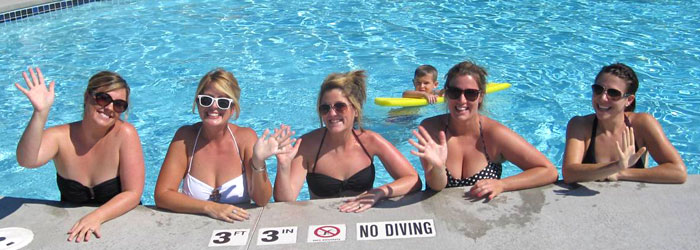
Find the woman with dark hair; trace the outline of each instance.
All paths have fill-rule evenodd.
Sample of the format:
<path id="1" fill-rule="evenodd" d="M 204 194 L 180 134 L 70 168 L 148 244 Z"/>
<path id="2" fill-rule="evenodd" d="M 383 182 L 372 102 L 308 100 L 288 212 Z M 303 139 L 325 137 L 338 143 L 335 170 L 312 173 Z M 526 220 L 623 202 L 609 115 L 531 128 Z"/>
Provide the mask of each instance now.
<path id="1" fill-rule="evenodd" d="M 362 212 L 372 207 L 382 199 L 399 196 L 418 190 L 421 186 L 420 179 L 408 160 L 389 142 L 379 134 L 362 128 L 361 118 L 366 95 L 365 76 L 364 71 L 353 71 L 345 73 L 333 73 L 326 77 L 319 92 L 317 102 L 317 110 L 322 127 L 303 135 L 294 147 L 287 144 L 286 148 L 292 151 L 287 154 L 278 154 L 278 168 L 274 191 L 275 201 L 295 201 L 306 178 L 311 198 L 329 198 L 354 196 L 338 208 L 343 212 Z M 374 188 L 375 172 L 374 157 L 378 157 L 394 180 L 393 182 Z"/>
<path id="2" fill-rule="evenodd" d="M 486 86 L 486 71 L 474 63 L 466 61 L 453 66 L 446 75 L 445 89 L 446 103 L 449 113 L 428 118 L 422 121 L 417 131 L 412 131 L 418 141 L 408 141 L 417 149 L 410 152 L 419 157 L 425 173 L 428 188 L 438 191 L 448 187 L 472 186 L 468 193 L 475 197 L 492 199 L 502 192 L 530 188 L 553 183 L 557 178 L 557 171 L 547 158 L 518 134 L 494 120 L 483 115 L 478 111 L 483 110 Z M 500 180 L 502 169 L 501 164 L 507 160 L 522 168 L 522 173 Z"/>
<path id="3" fill-rule="evenodd" d="M 590 115 L 573 117 L 567 125 L 566 144 L 562 169 L 564 181 L 568 183 L 598 180 L 607 180 L 611 181 L 624 180 L 665 183 L 684 183 L 687 177 L 686 168 L 678 152 L 666 137 L 658 121 L 648 113 L 635 113 L 636 95 L 639 84 L 636 73 L 629 67 L 621 62 L 603 67 L 596 77 L 595 82 L 592 86 L 592 102 L 595 113 Z M 658 167 L 646 168 L 648 151 L 658 164 Z"/>
<path id="4" fill-rule="evenodd" d="M 144 162 L 140 140 L 136 130 L 133 125 L 121 119 L 121 114 L 127 110 L 130 91 L 129 86 L 123 78 L 114 72 L 102 71 L 91 77 L 83 97 L 84 101 L 83 120 L 44 129 L 48 114 L 54 100 L 54 84 L 53 80 L 47 88 L 41 70 L 29 68 L 29 74 L 22 72 L 27 86 L 26 90 L 16 82 L 15 86 L 28 97 L 34 109 L 32 116 L 17 146 L 17 160 L 19 165 L 29 168 L 41 167 L 52 159 L 56 168 L 58 188 L 61 194 L 61 201 L 81 205 L 85 204 L 100 205 L 97 209 L 82 217 L 68 232 L 68 241 L 88 241 L 92 233 L 99 238 L 101 224 L 127 212 L 139 204 L 144 184 Z"/>

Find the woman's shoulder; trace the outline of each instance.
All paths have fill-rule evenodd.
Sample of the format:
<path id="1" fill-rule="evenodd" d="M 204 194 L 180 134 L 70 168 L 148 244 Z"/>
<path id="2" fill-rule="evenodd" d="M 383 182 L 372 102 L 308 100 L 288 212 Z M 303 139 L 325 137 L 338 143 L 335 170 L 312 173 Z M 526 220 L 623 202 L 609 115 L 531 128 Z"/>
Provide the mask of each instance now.
<path id="1" fill-rule="evenodd" d="M 356 135 L 364 142 L 371 143 L 376 143 L 374 142 L 385 140 L 384 137 L 377 133 L 371 130 L 366 129 L 358 130 L 360 129 L 356 130 L 355 131 Z"/>
<path id="2" fill-rule="evenodd" d="M 572 117 L 569 121 L 567 125 L 567 130 L 569 133 L 574 132 L 582 132 L 589 131 L 592 129 L 593 123 L 595 119 L 595 114 L 588 114 L 590 115 L 576 116 Z"/>
<path id="3" fill-rule="evenodd" d="M 178 128 L 178 129 L 176 132 L 176 134 L 185 134 L 196 133 L 201 126 L 201 122 L 198 122 L 198 123 L 186 125 L 184 125 Z"/>
<path id="4" fill-rule="evenodd" d="M 633 125 L 642 124 L 646 124 L 652 122 L 657 122 L 656 118 L 654 118 L 651 114 L 647 113 L 641 113 L 627 112 L 626 114 Z"/>
<path id="5" fill-rule="evenodd" d="M 257 140 L 258 137 L 256 133 L 252 128 L 240 126 L 230 123 L 227 124 L 238 141 L 249 141 L 253 143 Z M 273 133 L 272 131 L 269 133 Z"/>
<path id="6" fill-rule="evenodd" d="M 429 131 L 435 129 L 441 130 L 443 127 L 447 125 L 447 119 L 449 115 L 450 114 L 443 114 L 431 117 L 430 117 L 423 120 L 420 125 Z"/>
<path id="7" fill-rule="evenodd" d="M 117 121 L 118 125 L 119 123 L 118 129 L 119 127 L 118 131 L 117 131 L 119 135 L 131 136 L 135 135 L 138 136 L 138 134 L 136 128 L 130 123 L 126 121 Z"/>
<path id="8" fill-rule="evenodd" d="M 311 131 L 302 135 L 300 138 L 304 141 L 307 141 L 312 142 L 320 140 L 323 135 L 325 131 L 325 128 L 321 127 L 323 128 L 318 128 Z"/>
<path id="9" fill-rule="evenodd" d="M 660 127 L 660 124 L 657 119 L 650 114 L 648 113 L 639 113 L 630 112 L 626 113 L 627 116 L 628 117 L 632 127 L 636 129 L 641 129 L 639 128 L 646 130 L 650 128 Z"/>
<path id="10" fill-rule="evenodd" d="M 72 122 L 51 127 L 45 130 L 46 135 L 52 138 L 66 138 L 70 135 L 70 131 L 71 127 L 78 128 L 74 126 L 76 126 L 80 124 L 80 122 Z"/>
<path id="11" fill-rule="evenodd" d="M 515 132 L 498 121 L 497 121 L 486 116 L 482 116 L 481 125 L 482 132 L 484 136 L 498 136 L 503 135 L 508 136 L 512 135 L 510 134 Z"/>

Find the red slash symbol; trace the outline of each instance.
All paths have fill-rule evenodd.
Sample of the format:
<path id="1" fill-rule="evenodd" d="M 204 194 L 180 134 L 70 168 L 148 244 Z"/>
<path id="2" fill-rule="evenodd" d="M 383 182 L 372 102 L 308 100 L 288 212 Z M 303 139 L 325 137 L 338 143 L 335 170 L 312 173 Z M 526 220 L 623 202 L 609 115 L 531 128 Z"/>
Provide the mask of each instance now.
<path id="1" fill-rule="evenodd" d="M 322 238 L 328 238 L 336 236 L 340 233 L 340 229 L 338 227 L 332 226 L 323 226 L 318 228 L 314 231 L 314 233 L 315 235 Z"/>

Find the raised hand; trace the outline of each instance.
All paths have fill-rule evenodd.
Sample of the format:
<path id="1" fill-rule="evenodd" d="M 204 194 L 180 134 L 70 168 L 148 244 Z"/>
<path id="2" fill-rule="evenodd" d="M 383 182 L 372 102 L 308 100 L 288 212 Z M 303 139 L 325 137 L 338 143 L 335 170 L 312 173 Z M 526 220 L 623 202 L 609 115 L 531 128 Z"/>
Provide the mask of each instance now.
<path id="1" fill-rule="evenodd" d="M 439 143 L 436 143 L 429 134 L 426 129 L 419 125 L 419 133 L 415 130 L 411 131 L 419 142 L 415 142 L 413 139 L 409 139 L 409 143 L 415 147 L 419 151 L 411 150 L 411 154 L 415 155 L 425 160 L 431 165 L 435 167 L 444 167 L 447 159 L 447 153 L 448 153 L 445 133 L 442 130 L 439 135 Z"/>
<path id="2" fill-rule="evenodd" d="M 44 77 L 39 67 L 36 68 L 36 73 L 31 67 L 27 70 L 30 74 L 31 78 L 27 75 L 27 72 L 23 72 L 22 75 L 24 79 L 28 89 L 23 88 L 19 83 L 15 83 L 15 85 L 20 91 L 26 95 L 32 104 L 36 112 L 48 112 L 48 111 L 53 103 L 55 94 L 54 90 L 55 82 L 53 81 L 50 82 L 48 89 L 45 83 Z"/>
<path id="3" fill-rule="evenodd" d="M 293 157 L 292 152 L 298 150 L 298 144 L 292 148 L 291 144 L 297 140 L 291 138 L 296 132 L 291 131 L 289 126 L 282 124 L 279 129 L 275 129 L 273 134 L 271 136 L 269 129 L 266 129 L 261 137 L 259 137 L 254 146 L 253 151 L 253 161 L 263 161 L 273 155 L 278 155 L 282 154 L 283 161 L 285 156 L 291 155 L 290 158 Z"/>
<path id="4" fill-rule="evenodd" d="M 302 139 L 292 139 L 290 136 L 294 134 L 294 130 L 290 132 L 290 127 L 286 125 L 286 129 L 281 127 L 282 132 L 280 137 L 284 138 L 284 137 L 288 138 L 280 143 L 279 147 L 281 151 L 275 154 L 278 163 L 277 168 L 283 168 L 290 167 L 292 160 L 296 155 L 301 144 Z M 292 143 L 296 143 L 293 146 Z"/>
<path id="5" fill-rule="evenodd" d="M 620 142 L 616 142 L 617 146 L 618 166 L 620 171 L 628 168 L 636 163 L 646 151 L 646 147 L 640 148 L 635 154 L 635 144 L 634 131 L 632 127 L 627 127 L 623 130 L 622 141 L 623 146 L 618 143 Z"/>

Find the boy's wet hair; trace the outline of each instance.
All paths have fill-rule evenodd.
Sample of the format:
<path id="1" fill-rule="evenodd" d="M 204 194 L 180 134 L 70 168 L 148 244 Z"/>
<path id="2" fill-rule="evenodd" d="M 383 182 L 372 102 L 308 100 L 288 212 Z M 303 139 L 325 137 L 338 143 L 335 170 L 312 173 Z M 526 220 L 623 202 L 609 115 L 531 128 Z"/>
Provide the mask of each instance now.
<path id="1" fill-rule="evenodd" d="M 437 80 L 437 75 L 438 73 L 436 68 L 431 65 L 425 64 L 427 65 L 422 65 L 417 68 L 416 69 L 414 73 L 414 80 L 420 77 L 422 77 L 428 74 L 432 74 L 433 81 L 436 82 Z"/>
<path id="2" fill-rule="evenodd" d="M 595 79 L 596 83 L 603 74 L 607 73 L 611 74 L 623 80 L 627 83 L 627 89 L 624 94 L 635 95 L 639 85 L 639 82 L 635 72 L 632 68 L 620 62 L 605 66 L 604 66 L 597 75 Z M 635 110 L 636 102 L 636 97 L 631 104 L 625 108 L 624 112 L 632 112 Z"/>

